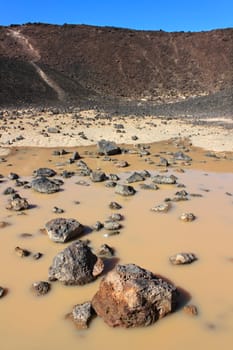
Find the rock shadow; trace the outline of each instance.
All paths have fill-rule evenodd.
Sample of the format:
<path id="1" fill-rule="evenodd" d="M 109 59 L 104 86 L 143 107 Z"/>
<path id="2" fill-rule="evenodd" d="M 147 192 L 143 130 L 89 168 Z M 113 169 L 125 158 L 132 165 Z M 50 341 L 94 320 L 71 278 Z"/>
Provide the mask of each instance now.
<path id="1" fill-rule="evenodd" d="M 174 301 L 172 301 L 173 308 L 172 312 L 176 312 L 180 310 L 190 301 L 192 297 L 190 293 L 183 288 L 179 286 L 177 286 L 169 279 L 168 278 L 158 274 L 153 274 L 158 278 L 160 278 L 169 284 L 175 287 L 177 291 L 177 292 L 175 296 L 174 297 Z"/>
<path id="2" fill-rule="evenodd" d="M 104 265 L 104 269 L 101 275 L 102 276 L 113 270 L 118 263 L 119 263 L 120 259 L 116 257 L 111 257 L 113 258 L 102 258 Z"/>

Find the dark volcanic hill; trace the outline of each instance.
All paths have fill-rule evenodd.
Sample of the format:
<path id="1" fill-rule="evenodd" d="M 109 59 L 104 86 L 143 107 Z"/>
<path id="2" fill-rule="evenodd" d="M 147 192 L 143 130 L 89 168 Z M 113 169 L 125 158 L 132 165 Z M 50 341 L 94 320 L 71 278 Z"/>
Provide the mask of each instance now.
<path id="1" fill-rule="evenodd" d="M 190 97 L 208 95 L 208 100 L 215 96 L 223 96 L 230 108 L 232 101 L 233 73 L 233 29 L 216 30 L 196 33 L 186 32 L 171 33 L 160 31 L 141 31 L 104 27 L 99 27 L 79 25 L 67 25 L 28 24 L 20 26 L 0 27 L 0 106 L 33 105 L 78 105 L 84 103 L 88 104 L 108 101 L 109 105 L 116 103 L 121 105 L 130 101 L 142 101 L 141 104 L 160 105 L 166 103 L 181 101 Z M 178 104 L 187 108 L 185 101 Z M 200 101 L 205 101 L 202 96 Z"/>

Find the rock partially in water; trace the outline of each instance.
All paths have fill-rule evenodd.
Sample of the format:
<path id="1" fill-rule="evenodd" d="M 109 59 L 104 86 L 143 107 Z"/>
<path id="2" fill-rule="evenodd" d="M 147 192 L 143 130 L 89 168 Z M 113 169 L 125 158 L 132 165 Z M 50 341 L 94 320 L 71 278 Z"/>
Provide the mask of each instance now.
<path id="1" fill-rule="evenodd" d="M 104 226 L 100 221 L 97 221 L 92 227 L 92 228 L 94 231 L 98 231 L 102 229 Z"/>
<path id="2" fill-rule="evenodd" d="M 110 258 L 111 257 L 114 255 L 114 249 L 108 245 L 106 244 L 102 244 L 100 248 L 97 253 L 99 256 L 104 257 Z"/>
<path id="3" fill-rule="evenodd" d="M 84 226 L 76 220 L 71 218 L 67 219 L 63 218 L 57 218 L 51 220 L 45 224 L 45 228 L 50 239 L 55 242 L 58 243 L 64 243 L 68 241 L 76 238 L 81 234 L 82 234 L 84 230 Z"/>
<path id="4" fill-rule="evenodd" d="M 39 168 L 33 171 L 33 176 L 40 177 L 52 177 L 56 175 L 56 173 L 53 169 L 49 168 L 45 168 L 47 167 L 43 168 Z"/>
<path id="5" fill-rule="evenodd" d="M 191 253 L 179 253 L 169 257 L 170 262 L 174 265 L 190 264 L 191 263 L 197 260 L 197 258 L 195 254 Z"/>
<path id="6" fill-rule="evenodd" d="M 145 179 L 145 177 L 139 173 L 137 172 L 133 172 L 126 180 L 127 183 L 131 183 L 135 182 L 144 181 Z"/>
<path id="7" fill-rule="evenodd" d="M 177 191 L 175 194 L 175 195 L 172 199 L 173 202 L 185 201 L 189 199 L 188 197 L 188 193 L 184 190 L 180 190 L 182 191 Z"/>
<path id="8" fill-rule="evenodd" d="M 66 285 L 83 285 L 87 283 L 92 282 L 97 276 L 101 274 L 104 268 L 103 261 L 94 254 L 92 252 L 90 248 L 87 243 L 79 240 L 79 241 L 73 243 L 66 248 L 55 256 L 52 264 L 49 269 L 49 281 L 54 281 L 58 280 Z"/>
<path id="9" fill-rule="evenodd" d="M 108 181 L 105 183 L 105 186 L 108 188 L 113 188 L 118 184 L 114 181 L 110 181 L 112 180 Z"/>
<path id="10" fill-rule="evenodd" d="M 177 178 L 176 176 L 172 175 L 167 176 L 163 175 L 157 175 L 152 177 L 152 182 L 156 183 L 157 184 L 176 184 Z"/>
<path id="11" fill-rule="evenodd" d="M 17 211 L 19 211 L 29 209 L 29 207 L 30 207 L 28 202 L 25 198 L 21 198 L 18 194 L 17 196 L 13 196 L 11 199 L 10 198 L 6 207 L 6 209 Z"/>
<path id="12" fill-rule="evenodd" d="M 190 305 L 187 305 L 183 307 L 183 311 L 187 314 L 191 316 L 197 316 L 198 314 L 198 310 L 196 306 L 192 304 L 188 304 Z"/>
<path id="13" fill-rule="evenodd" d="M 4 288 L 0 286 L 0 298 L 1 298 L 5 295 L 6 291 L 5 288 Z"/>
<path id="14" fill-rule="evenodd" d="M 122 215 L 119 213 L 114 213 L 110 215 L 108 219 L 110 221 L 122 221 L 123 219 L 123 215 Z"/>
<path id="15" fill-rule="evenodd" d="M 118 168 L 124 168 L 129 166 L 128 162 L 124 160 L 121 160 L 117 162 L 116 161 L 115 166 Z"/>
<path id="16" fill-rule="evenodd" d="M 90 176 L 92 172 L 90 168 L 88 166 L 83 160 L 79 160 L 77 163 L 78 168 L 80 169 L 78 173 L 77 174 L 81 176 Z"/>
<path id="17" fill-rule="evenodd" d="M 169 203 L 163 203 L 152 208 L 151 207 L 151 211 L 153 211 L 161 213 L 166 213 L 170 210 L 172 206 L 171 207 L 171 203 L 167 202 Z"/>
<path id="18" fill-rule="evenodd" d="M 19 179 L 19 175 L 15 173 L 11 172 L 12 173 L 9 173 L 8 177 L 10 180 L 14 180 Z"/>
<path id="19" fill-rule="evenodd" d="M 147 326 L 158 320 L 174 310 L 177 300 L 177 289 L 172 285 L 161 278 L 156 277 L 153 273 L 138 266 L 133 264 L 126 265 L 117 265 L 115 269 L 107 274 L 101 281 L 98 292 L 94 296 L 92 300 L 92 305 L 98 316 L 102 317 L 105 322 L 110 326 L 130 327 Z"/>
<path id="20" fill-rule="evenodd" d="M 0 228 L 4 228 L 8 226 L 9 224 L 9 223 L 4 221 L 0 221 Z"/>
<path id="21" fill-rule="evenodd" d="M 136 190 L 131 186 L 119 184 L 117 184 L 117 186 L 115 188 L 115 193 L 119 194 L 123 196 L 131 196 L 135 194 L 136 192 Z"/>
<path id="22" fill-rule="evenodd" d="M 112 201 L 114 202 L 110 202 L 109 207 L 111 209 L 113 209 L 118 210 L 122 208 L 122 207 L 119 203 Z"/>
<path id="23" fill-rule="evenodd" d="M 93 171 L 90 175 L 90 180 L 91 178 L 92 182 L 102 182 L 106 180 L 107 178 L 106 174 L 104 172 L 98 171 Z"/>
<path id="24" fill-rule="evenodd" d="M 98 153 L 102 155 L 114 155 L 119 154 L 121 153 L 121 149 L 117 146 L 115 142 L 108 141 L 104 140 L 100 140 L 97 144 Z"/>
<path id="25" fill-rule="evenodd" d="M 16 191 L 13 187 L 7 187 L 3 192 L 4 195 L 11 195 L 17 192 Z"/>
<path id="26" fill-rule="evenodd" d="M 22 258 L 25 257 L 29 256 L 31 253 L 29 251 L 18 246 L 16 248 L 15 246 L 15 251 L 18 256 Z"/>
<path id="27" fill-rule="evenodd" d="M 139 185 L 141 189 L 146 190 L 157 190 L 160 188 L 154 183 L 150 183 L 152 184 L 141 184 Z"/>
<path id="28" fill-rule="evenodd" d="M 181 220 L 185 222 L 191 222 L 195 220 L 196 218 L 196 216 L 192 213 L 182 213 L 180 217 L 179 216 L 180 220 Z"/>
<path id="29" fill-rule="evenodd" d="M 59 214 L 65 213 L 63 212 L 65 211 L 61 208 L 57 208 L 59 207 L 54 206 L 52 210 L 54 213 Z"/>
<path id="30" fill-rule="evenodd" d="M 192 160 L 192 158 L 186 154 L 180 151 L 175 153 L 174 154 L 173 156 L 174 160 L 179 161 L 191 162 Z"/>
<path id="31" fill-rule="evenodd" d="M 121 224 L 117 221 L 113 221 L 114 220 L 110 221 L 106 221 L 104 224 L 104 228 L 107 230 L 117 230 L 121 228 Z"/>
<path id="32" fill-rule="evenodd" d="M 36 191 L 42 193 L 50 194 L 53 193 L 60 191 L 60 189 L 61 183 L 57 181 L 51 180 L 46 177 L 39 177 L 37 178 L 32 180 L 31 185 L 32 188 Z"/>
<path id="33" fill-rule="evenodd" d="M 34 293 L 38 296 L 41 296 L 46 294 L 50 291 L 51 285 L 51 284 L 45 281 L 37 281 L 39 282 L 34 282 L 32 285 L 32 289 Z"/>
<path id="34" fill-rule="evenodd" d="M 84 303 L 75 305 L 73 308 L 71 316 L 72 316 L 72 320 L 73 320 L 75 324 L 78 329 L 87 329 L 89 325 L 89 323 L 95 314 L 90 301 Z"/>

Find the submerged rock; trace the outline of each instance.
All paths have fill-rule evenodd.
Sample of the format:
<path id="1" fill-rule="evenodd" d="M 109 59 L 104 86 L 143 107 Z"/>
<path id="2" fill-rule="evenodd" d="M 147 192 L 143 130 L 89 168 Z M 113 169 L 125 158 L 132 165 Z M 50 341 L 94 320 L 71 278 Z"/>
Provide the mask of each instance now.
<path id="1" fill-rule="evenodd" d="M 57 181 L 51 180 L 46 177 L 39 177 L 31 181 L 31 186 L 34 190 L 38 192 L 43 193 L 49 194 L 57 192 L 60 190 L 61 183 Z"/>
<path id="2" fill-rule="evenodd" d="M 52 241 L 60 243 L 64 243 L 70 240 L 78 237 L 84 230 L 84 226 L 76 220 L 71 218 L 69 219 L 61 218 L 57 218 L 51 220 L 45 224 L 45 228 L 49 237 Z"/>
<path id="3" fill-rule="evenodd" d="M 192 253 L 179 253 L 174 255 L 170 257 L 169 258 L 170 262 L 174 265 L 189 264 L 197 260 L 197 257 Z"/>
<path id="4" fill-rule="evenodd" d="M 101 281 L 98 292 L 94 296 L 92 300 L 92 305 L 98 316 L 102 317 L 105 322 L 110 326 L 117 327 L 115 326 L 127 327 L 148 326 L 174 310 L 177 300 L 177 289 L 172 285 L 161 278 L 156 277 L 153 273 L 138 266 L 133 264 L 126 265 L 117 265 L 115 269 L 107 274 Z"/>
<path id="5" fill-rule="evenodd" d="M 92 307 L 91 302 L 83 302 L 85 303 L 75 305 L 73 308 L 71 316 L 75 324 L 78 329 L 84 329 L 88 328 L 89 323 L 92 318 L 95 314 L 95 313 Z"/>
<path id="6" fill-rule="evenodd" d="M 117 186 L 115 188 L 115 193 L 119 194 L 123 196 L 130 196 L 135 194 L 136 192 L 136 190 L 131 186 L 119 184 L 117 184 Z"/>
<path id="7" fill-rule="evenodd" d="M 121 224 L 117 221 L 111 220 L 112 221 L 108 221 L 104 222 L 104 228 L 108 230 L 117 230 L 121 228 Z"/>
<path id="8" fill-rule="evenodd" d="M 66 285 L 83 285 L 92 281 L 99 275 L 101 274 L 104 268 L 103 261 L 94 254 L 92 252 L 90 248 L 87 243 L 79 240 L 79 241 L 73 243 L 66 248 L 55 256 L 52 264 L 49 269 L 49 281 L 54 281 L 58 280 Z"/>
<path id="9" fill-rule="evenodd" d="M 102 244 L 100 248 L 97 253 L 99 256 L 108 257 L 108 258 L 113 256 L 114 254 L 114 249 L 108 245 L 106 244 Z"/>

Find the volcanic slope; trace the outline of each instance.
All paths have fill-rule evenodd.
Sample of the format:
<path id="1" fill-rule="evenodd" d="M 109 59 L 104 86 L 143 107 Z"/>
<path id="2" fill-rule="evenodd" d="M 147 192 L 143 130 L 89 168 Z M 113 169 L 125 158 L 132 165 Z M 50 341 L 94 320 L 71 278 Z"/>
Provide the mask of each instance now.
<path id="1" fill-rule="evenodd" d="M 109 101 L 110 105 L 115 101 L 122 106 L 122 101 L 128 103 L 134 101 L 156 105 L 179 102 L 178 107 L 183 111 L 187 110 L 187 104 L 180 102 L 187 98 L 200 97 L 203 103 L 203 96 L 214 96 L 221 96 L 227 100 L 226 105 L 231 107 L 232 99 L 233 75 L 233 29 L 214 30 L 207 32 L 178 32 L 170 33 L 162 31 L 140 31 L 107 27 L 99 27 L 80 25 L 70 25 L 26 24 L 21 26 L 0 27 L 0 106 L 31 105 L 78 105 L 84 102 L 88 104 Z M 166 107 L 168 111 L 172 107 Z"/>

